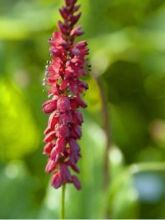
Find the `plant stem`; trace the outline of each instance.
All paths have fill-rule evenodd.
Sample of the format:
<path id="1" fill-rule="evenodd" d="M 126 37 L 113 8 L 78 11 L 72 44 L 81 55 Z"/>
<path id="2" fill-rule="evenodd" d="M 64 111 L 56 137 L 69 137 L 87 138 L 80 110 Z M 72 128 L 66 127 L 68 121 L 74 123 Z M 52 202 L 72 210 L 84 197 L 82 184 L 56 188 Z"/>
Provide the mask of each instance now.
<path id="1" fill-rule="evenodd" d="M 65 193 L 66 187 L 67 186 L 63 185 L 61 191 L 61 210 L 60 219 L 63 220 L 65 219 Z"/>
<path id="2" fill-rule="evenodd" d="M 108 108 L 108 104 L 102 83 L 97 77 L 94 77 L 96 81 L 99 88 L 100 96 L 102 104 L 102 111 L 103 125 L 106 138 L 106 146 L 104 154 L 104 172 L 103 170 L 104 176 L 104 187 L 105 191 L 106 191 L 110 183 L 110 174 L 109 169 L 110 171 L 109 158 L 109 152 L 112 144 L 111 141 L 111 134 L 109 122 L 110 121 Z"/>
<path id="3" fill-rule="evenodd" d="M 106 138 L 106 143 L 104 155 L 103 175 L 103 184 L 105 196 L 105 200 L 107 199 L 107 195 L 109 187 L 111 181 L 110 174 L 110 170 L 109 155 L 110 149 L 112 145 L 111 133 L 110 124 L 110 119 L 108 106 L 108 102 L 106 97 L 106 93 L 105 92 L 104 87 L 101 80 L 95 75 L 93 73 L 93 76 L 97 84 L 99 89 L 101 102 L 102 106 L 102 111 L 103 125 L 104 131 Z M 105 219 L 110 219 L 110 215 L 109 210 L 108 208 L 105 208 Z"/>

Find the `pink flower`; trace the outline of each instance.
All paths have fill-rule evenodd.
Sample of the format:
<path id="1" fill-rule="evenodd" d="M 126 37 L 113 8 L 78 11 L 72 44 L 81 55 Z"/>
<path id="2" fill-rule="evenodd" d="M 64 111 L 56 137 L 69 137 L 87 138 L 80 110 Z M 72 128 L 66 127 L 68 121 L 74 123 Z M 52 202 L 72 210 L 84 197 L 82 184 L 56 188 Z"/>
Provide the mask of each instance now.
<path id="1" fill-rule="evenodd" d="M 81 137 L 81 126 L 83 122 L 83 118 L 82 114 L 78 109 L 87 107 L 86 103 L 82 100 L 81 95 L 84 91 L 88 89 L 88 85 L 82 81 L 82 77 L 86 75 L 86 57 L 89 52 L 86 41 L 75 42 L 75 39 L 79 36 L 83 34 L 81 27 L 74 27 L 81 15 L 78 11 L 80 6 L 76 4 L 77 0 L 65 0 L 65 6 L 60 9 L 60 13 L 63 19 L 64 20 L 58 22 L 59 31 L 53 33 L 50 41 L 49 39 L 51 60 L 46 68 L 46 77 L 45 81 L 47 86 L 50 99 L 43 104 L 43 110 L 46 114 L 50 114 L 47 127 L 44 133 L 45 135 L 44 141 L 46 144 L 44 148 L 43 153 L 49 157 L 48 162 L 45 169 L 47 173 L 52 173 L 52 185 L 54 188 L 58 188 L 64 184 L 71 183 L 79 190 L 81 187 L 79 180 L 72 172 L 80 172 L 77 164 L 81 156 L 78 141 Z"/>

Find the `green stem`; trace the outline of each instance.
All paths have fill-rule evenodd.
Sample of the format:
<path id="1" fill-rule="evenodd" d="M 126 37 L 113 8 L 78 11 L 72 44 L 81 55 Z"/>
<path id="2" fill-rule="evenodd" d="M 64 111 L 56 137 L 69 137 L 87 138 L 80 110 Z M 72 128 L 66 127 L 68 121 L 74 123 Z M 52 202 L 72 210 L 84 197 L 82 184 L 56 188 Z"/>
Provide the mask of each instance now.
<path id="1" fill-rule="evenodd" d="M 98 86 L 100 94 L 100 97 L 102 105 L 102 110 L 103 126 L 106 138 L 106 146 L 104 156 L 104 167 L 103 171 L 104 185 L 104 190 L 106 191 L 109 185 L 111 180 L 110 177 L 110 172 L 109 155 L 110 149 L 112 145 L 111 136 L 110 124 L 110 119 L 108 107 L 108 103 L 105 92 L 104 93 L 104 88 L 102 83 L 99 78 L 97 78 L 94 74 L 93 76 Z"/>
<path id="2" fill-rule="evenodd" d="M 110 125 L 110 118 L 109 114 L 108 103 L 102 82 L 101 81 L 97 76 L 93 74 L 93 77 L 95 80 L 99 89 L 101 102 L 102 104 L 102 109 L 103 127 L 106 138 L 106 143 L 104 155 L 103 180 L 104 186 L 103 184 L 105 195 L 105 200 L 106 198 L 107 192 L 111 183 L 110 169 L 109 156 L 110 151 L 112 144 L 111 132 Z M 108 219 L 110 218 L 110 214 L 107 209 L 105 214 L 105 218 Z"/>
<path id="3" fill-rule="evenodd" d="M 65 192 L 66 186 L 64 185 L 62 186 L 61 197 L 61 212 L 60 219 L 63 220 L 65 219 Z"/>

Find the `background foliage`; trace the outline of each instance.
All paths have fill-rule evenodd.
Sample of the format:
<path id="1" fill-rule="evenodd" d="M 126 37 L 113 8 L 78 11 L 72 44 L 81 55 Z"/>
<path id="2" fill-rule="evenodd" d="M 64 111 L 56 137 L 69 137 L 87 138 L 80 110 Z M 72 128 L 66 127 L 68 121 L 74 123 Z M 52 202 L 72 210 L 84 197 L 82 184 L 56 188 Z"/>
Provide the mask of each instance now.
<path id="1" fill-rule="evenodd" d="M 83 188 L 81 192 L 77 192 L 72 186 L 68 186 L 66 202 L 68 218 L 103 218 L 107 212 L 111 218 L 165 218 L 165 72 L 165 0 L 147 0 L 143 1 L 135 0 L 79 0 L 82 5 L 83 16 L 81 22 L 86 33 L 85 37 L 89 42 L 89 46 L 91 51 L 90 58 L 93 69 L 92 73 L 98 76 L 107 98 L 107 104 L 110 120 L 112 143 L 109 159 L 111 181 L 107 193 L 103 188 L 103 161 L 106 138 L 102 126 L 101 100 L 98 85 L 91 75 L 87 80 L 90 88 L 85 97 L 89 106 L 85 113 L 85 123 L 83 127 L 83 136 L 81 144 L 83 158 L 80 163 L 81 171 L 80 177 L 82 182 Z M 59 17 L 58 8 L 63 1 L 43 0 L 0 0 L 0 138 L 0 195 L 1 201 L 0 218 L 58 218 L 60 190 L 53 190 L 48 183 L 49 177 L 44 172 L 46 159 L 42 154 L 42 138 L 47 119 L 41 111 L 41 106 L 46 97 L 42 83 L 46 62 L 49 58 L 47 41 L 55 27 L 55 23 Z"/>

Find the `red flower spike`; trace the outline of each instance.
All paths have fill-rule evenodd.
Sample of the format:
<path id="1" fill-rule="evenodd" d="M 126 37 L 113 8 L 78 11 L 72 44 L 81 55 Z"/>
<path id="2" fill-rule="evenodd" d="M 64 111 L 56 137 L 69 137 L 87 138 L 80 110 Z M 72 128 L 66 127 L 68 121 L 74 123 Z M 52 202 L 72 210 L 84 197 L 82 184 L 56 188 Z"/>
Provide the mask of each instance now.
<path id="1" fill-rule="evenodd" d="M 87 75 L 86 66 L 86 57 L 89 52 L 86 41 L 77 42 L 76 38 L 84 34 L 80 26 L 75 26 L 81 15 L 78 11 L 81 5 L 76 5 L 77 0 L 65 0 L 65 6 L 59 10 L 63 20 L 58 22 L 59 31 L 52 34 L 52 38 L 49 40 L 51 60 L 46 68 L 46 75 L 45 82 L 48 88 L 48 92 L 50 99 L 43 104 L 43 110 L 46 114 L 50 114 L 47 127 L 44 133 L 45 135 L 44 141 L 46 144 L 44 148 L 43 153 L 47 155 L 49 159 L 45 169 L 47 173 L 52 173 L 52 179 L 51 183 L 54 188 L 58 188 L 67 183 L 71 183 L 79 190 L 81 187 L 79 180 L 72 172 L 78 173 L 79 171 L 77 164 L 81 156 L 80 152 L 80 148 L 77 142 L 81 136 L 81 126 L 83 122 L 83 116 L 79 109 L 87 107 L 86 103 L 81 98 L 84 91 L 88 89 L 88 85 L 79 78 Z"/>

